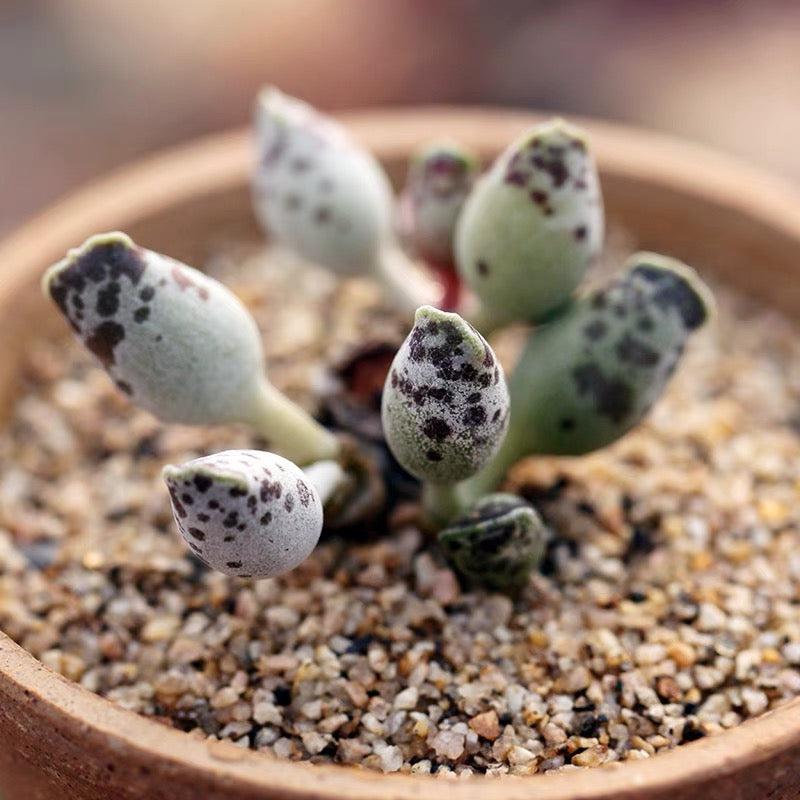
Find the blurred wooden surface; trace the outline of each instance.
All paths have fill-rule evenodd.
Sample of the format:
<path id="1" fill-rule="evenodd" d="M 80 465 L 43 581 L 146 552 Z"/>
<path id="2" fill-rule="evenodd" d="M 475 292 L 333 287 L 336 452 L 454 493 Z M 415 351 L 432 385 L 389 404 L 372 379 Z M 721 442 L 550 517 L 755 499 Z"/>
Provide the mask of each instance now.
<path id="1" fill-rule="evenodd" d="M 427 103 L 504 104 L 613 118 L 684 135 L 737 154 L 800 181 L 800 104 L 794 101 L 800 76 L 800 3 L 789 0 L 711 0 L 705 3 L 628 0 L 506 0 L 501 4 L 488 0 L 305 0 L 300 4 L 276 0 L 201 0 L 174 4 L 145 0 L 133 4 L 91 0 L 4 0 L 0 5 L 0 232 L 81 182 L 151 150 L 247 121 L 257 86 L 268 81 L 330 109 Z"/>

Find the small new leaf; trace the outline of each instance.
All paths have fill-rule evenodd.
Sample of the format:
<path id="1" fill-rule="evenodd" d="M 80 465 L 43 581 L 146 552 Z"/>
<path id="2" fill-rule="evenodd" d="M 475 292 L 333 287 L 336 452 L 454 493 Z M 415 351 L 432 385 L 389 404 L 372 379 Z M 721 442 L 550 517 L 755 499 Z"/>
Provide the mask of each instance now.
<path id="1" fill-rule="evenodd" d="M 456 143 L 442 142 L 428 145 L 415 154 L 411 161 L 405 186 L 400 201 L 400 225 L 403 238 L 411 249 L 430 264 L 441 269 L 454 269 L 453 241 L 456 222 L 464 202 L 472 188 L 478 174 L 479 162 L 474 154 Z"/>
<path id="2" fill-rule="evenodd" d="M 445 554 L 460 574 L 472 582 L 500 591 L 517 588 L 525 584 L 530 573 L 537 568 L 542 558 L 547 538 L 547 531 L 538 514 L 528 503 L 511 494 L 491 494 L 480 500 L 469 513 L 439 533 L 438 540 Z"/>

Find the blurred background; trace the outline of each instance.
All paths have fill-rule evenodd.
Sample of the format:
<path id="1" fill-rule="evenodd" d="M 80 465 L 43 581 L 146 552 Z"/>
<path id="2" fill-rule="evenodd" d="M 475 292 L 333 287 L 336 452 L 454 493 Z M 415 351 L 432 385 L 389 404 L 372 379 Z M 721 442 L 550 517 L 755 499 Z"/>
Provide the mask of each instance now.
<path id="1" fill-rule="evenodd" d="M 79 183 L 142 154 L 202 134 L 247 122 L 256 88 L 269 81 L 326 109 L 431 103 L 513 105 L 592 115 L 652 127 L 716 146 L 800 183 L 800 2 L 794 0 L 404 0 L 136 0 L 0 0 L 0 234 Z"/>

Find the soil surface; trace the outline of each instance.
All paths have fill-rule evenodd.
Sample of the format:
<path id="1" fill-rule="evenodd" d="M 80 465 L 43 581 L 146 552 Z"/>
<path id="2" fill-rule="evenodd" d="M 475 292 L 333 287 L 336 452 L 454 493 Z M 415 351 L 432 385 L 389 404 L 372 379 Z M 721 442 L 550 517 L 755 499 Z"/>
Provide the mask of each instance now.
<path id="1" fill-rule="evenodd" d="M 537 505 L 555 534 L 542 570 L 518 597 L 464 590 L 402 505 L 371 541 L 326 540 L 303 566 L 283 578 L 254 582 L 212 574 L 189 555 L 174 529 L 160 468 L 215 451 L 268 445 L 243 429 L 166 426 L 133 407 L 77 344 L 66 339 L 34 343 L 26 365 L 26 387 L 7 429 L 0 434 L 0 627 L 48 666 L 127 708 L 209 740 L 224 739 L 290 759 L 351 764 L 388 772 L 520 774 L 591 767 L 612 761 L 649 758 L 665 749 L 728 729 L 800 694 L 800 337 L 797 325 L 718 286 L 719 319 L 694 340 L 666 395 L 642 426 L 609 449 L 580 459 L 538 459 L 522 463 L 512 474 L 512 485 Z M 408 324 L 390 313 L 374 287 L 358 280 L 339 284 L 328 274 L 281 255 L 232 251 L 210 264 L 252 308 L 263 331 L 272 381 L 312 410 L 333 386 L 328 368 L 367 340 L 400 341 Z M 518 333 L 497 344 L 501 357 L 511 359 Z"/>

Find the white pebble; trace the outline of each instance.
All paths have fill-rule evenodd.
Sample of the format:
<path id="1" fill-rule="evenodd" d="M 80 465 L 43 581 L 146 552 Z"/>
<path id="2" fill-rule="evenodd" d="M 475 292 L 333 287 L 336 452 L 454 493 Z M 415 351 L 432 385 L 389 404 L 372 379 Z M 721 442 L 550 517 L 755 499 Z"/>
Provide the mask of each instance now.
<path id="1" fill-rule="evenodd" d="M 397 694 L 394 700 L 394 708 L 397 710 L 411 710 L 415 709 L 418 701 L 419 695 L 418 689 L 414 687 L 409 687 Z"/>
<path id="2" fill-rule="evenodd" d="M 459 759 L 464 752 L 465 746 L 465 736 L 448 730 L 442 730 L 437 733 L 431 742 L 431 745 L 438 756 L 453 760 Z"/>
<path id="3" fill-rule="evenodd" d="M 384 746 L 380 747 L 376 746 L 375 751 L 379 756 L 381 768 L 385 773 L 397 772 L 403 766 L 404 760 L 402 750 L 397 746 Z"/>

